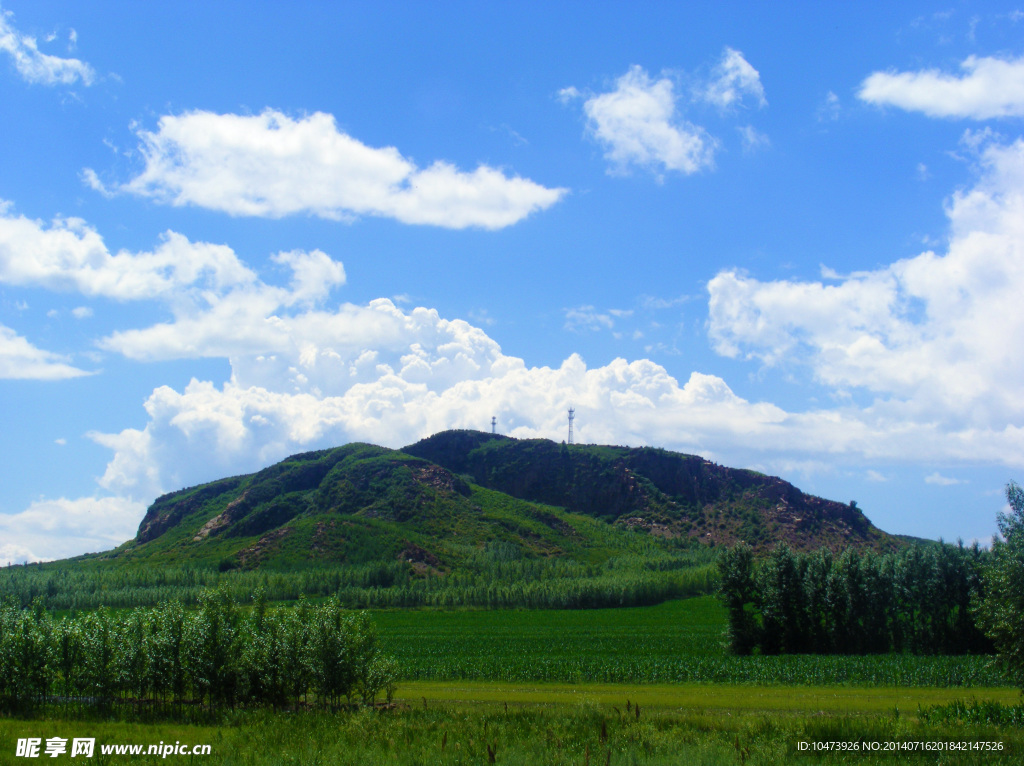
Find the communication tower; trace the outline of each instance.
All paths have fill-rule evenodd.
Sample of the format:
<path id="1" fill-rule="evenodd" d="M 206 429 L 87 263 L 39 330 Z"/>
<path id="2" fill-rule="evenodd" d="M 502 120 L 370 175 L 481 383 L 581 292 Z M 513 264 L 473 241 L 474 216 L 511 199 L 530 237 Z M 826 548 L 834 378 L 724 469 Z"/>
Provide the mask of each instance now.
<path id="1" fill-rule="evenodd" d="M 574 415 L 575 411 L 573 407 L 570 407 L 568 411 L 568 425 L 569 423 L 568 432 L 568 444 L 573 444 L 573 427 Z"/>
<path id="2" fill-rule="evenodd" d="M 496 417 L 492 416 L 491 424 L 492 426 L 492 434 L 496 434 Z"/>

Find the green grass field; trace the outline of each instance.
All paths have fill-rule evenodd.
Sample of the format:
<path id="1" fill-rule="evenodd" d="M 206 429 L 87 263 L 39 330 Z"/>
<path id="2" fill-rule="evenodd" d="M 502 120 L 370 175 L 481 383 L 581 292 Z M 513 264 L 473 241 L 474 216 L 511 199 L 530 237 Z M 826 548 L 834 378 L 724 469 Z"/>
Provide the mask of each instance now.
<path id="1" fill-rule="evenodd" d="M 14 758 L 18 738 L 95 737 L 98 753 L 91 763 L 163 763 L 265 766 L 325 766 L 337 764 L 489 764 L 489 747 L 497 764 L 650 764 L 753 765 L 798 764 L 1017 764 L 1024 753 L 1024 731 L 1018 728 L 926 723 L 917 716 L 916 704 L 938 704 L 957 696 L 953 689 L 769 687 L 760 689 L 742 685 L 532 685 L 473 682 L 467 683 L 409 682 L 399 690 L 399 707 L 384 711 L 225 714 L 218 725 L 155 724 L 49 720 L 0 720 L 0 763 L 30 762 Z M 98 749 L 105 744 L 147 745 L 161 743 L 210 744 L 210 756 L 103 756 Z M 967 749 L 934 751 L 800 752 L 799 743 L 847 742 L 859 747 L 921 747 L 911 743 L 966 743 Z M 976 698 L 1010 702 L 1020 699 L 1016 689 L 975 689 Z"/>
<path id="2" fill-rule="evenodd" d="M 627 700 L 644 708 L 702 713 L 724 712 L 739 714 L 784 713 L 794 715 L 838 714 L 851 715 L 892 715 L 898 710 L 903 714 L 916 715 L 917 709 L 946 704 L 958 699 L 970 698 L 1010 705 L 1020 703 L 1021 691 L 1010 687 L 978 687 L 966 692 L 962 689 L 929 687 L 783 686 L 752 687 L 746 684 L 593 684 L 517 683 L 482 681 L 439 682 L 435 681 L 412 681 L 401 684 L 395 700 L 413 707 L 436 702 L 461 704 L 482 703 L 506 703 L 517 706 L 536 705 L 594 705 L 625 710 Z"/>

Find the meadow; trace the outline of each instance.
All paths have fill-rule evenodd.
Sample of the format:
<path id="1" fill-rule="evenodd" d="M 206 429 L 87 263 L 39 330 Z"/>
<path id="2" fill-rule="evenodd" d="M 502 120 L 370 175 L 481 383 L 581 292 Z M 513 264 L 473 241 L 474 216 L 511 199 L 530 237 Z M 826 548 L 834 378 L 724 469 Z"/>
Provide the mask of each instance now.
<path id="1" fill-rule="evenodd" d="M 770 687 L 753 695 L 749 686 L 700 687 L 594 686 L 512 688 L 501 684 L 453 685 L 413 682 L 393 709 L 302 713 L 242 712 L 223 716 L 216 724 L 197 725 L 79 720 L 0 720 L 0 753 L 14 754 L 18 737 L 95 737 L 97 763 L 195 763 L 256 766 L 359 764 L 609 764 L 773 765 L 778 764 L 1016 764 L 1024 750 L 1024 732 L 1021 728 L 960 721 L 934 721 L 890 704 L 903 693 L 891 689 L 817 690 L 801 695 L 788 687 Z M 158 757 L 102 755 L 100 745 L 160 743 L 210 744 L 211 755 Z M 851 750 L 815 750 L 815 743 L 849 743 Z M 933 690 L 913 695 L 940 704 L 945 692 Z M 992 696 L 1007 699 L 1016 693 L 999 689 Z"/>

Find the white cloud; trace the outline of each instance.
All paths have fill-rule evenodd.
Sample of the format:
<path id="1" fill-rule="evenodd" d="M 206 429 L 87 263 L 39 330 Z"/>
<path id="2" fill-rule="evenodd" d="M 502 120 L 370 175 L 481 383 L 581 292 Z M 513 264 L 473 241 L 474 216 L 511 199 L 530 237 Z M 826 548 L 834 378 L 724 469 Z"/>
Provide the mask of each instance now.
<path id="1" fill-rule="evenodd" d="M 116 497 L 88 497 L 76 499 L 37 500 L 27 509 L 17 514 L 0 514 L 0 532 L 6 542 L 0 545 L 0 565 L 49 560 L 111 549 L 133 537 L 145 511 L 145 503 Z"/>
<path id="2" fill-rule="evenodd" d="M 165 233 L 159 246 L 151 252 L 131 253 L 124 251 L 112 254 L 96 231 L 79 218 L 57 218 L 49 224 L 12 214 L 10 202 L 0 201 L 0 282 L 18 286 L 39 286 L 54 290 L 73 290 L 88 296 L 102 296 L 125 300 L 151 298 L 169 294 L 188 286 L 197 285 L 216 291 L 253 281 L 256 277 L 237 257 L 229 247 L 204 243 L 193 243 L 183 236 L 170 231 Z"/>
<path id="3" fill-rule="evenodd" d="M 858 94 L 863 101 L 882 106 L 888 105 L 911 111 L 919 111 L 931 117 L 984 119 L 1024 116 L 1024 58 L 1010 59 L 970 56 L 961 63 L 962 76 L 950 75 L 934 69 L 911 72 L 875 72 L 865 79 Z"/>
<path id="4" fill-rule="evenodd" d="M 1000 432 L 1012 437 L 1024 424 L 1024 402 L 1019 395 L 1019 384 L 1024 375 L 1024 357 L 1011 351 L 1024 344 L 1024 316 L 1018 308 L 1024 289 L 1024 139 L 1009 145 L 991 144 L 981 150 L 981 176 L 974 188 L 954 194 L 947 208 L 952 233 L 946 254 L 927 252 L 874 271 L 831 276 L 838 284 L 782 280 L 765 283 L 734 270 L 723 271 L 710 281 L 710 337 L 719 354 L 758 360 L 769 366 L 796 360 L 808 364 L 818 382 L 836 388 L 859 387 L 878 396 L 874 410 L 908 422 L 940 422 L 944 428 Z"/>
<path id="5" fill-rule="evenodd" d="M 866 479 L 871 482 L 876 483 L 883 483 L 889 481 L 888 477 L 881 473 L 873 469 L 869 469 L 866 473 Z"/>
<path id="6" fill-rule="evenodd" d="M 93 312 L 92 308 L 85 306 L 75 307 L 71 312 L 73 317 L 77 319 L 84 319 L 93 316 Z"/>
<path id="7" fill-rule="evenodd" d="M 23 337 L 18 335 L 10 328 L 0 325 L 0 379 L 53 380 L 67 379 L 92 374 L 67 363 L 67 357 L 36 348 Z"/>
<path id="8" fill-rule="evenodd" d="M 712 167 L 719 142 L 702 127 L 685 120 L 679 107 L 682 101 L 711 103 L 727 114 L 750 98 L 760 107 L 767 105 L 759 73 L 746 60 L 740 52 L 727 47 L 709 77 L 698 79 L 684 94 L 679 94 L 672 78 L 666 74 L 655 80 L 642 66 L 635 65 L 615 81 L 613 90 L 598 94 L 586 94 L 573 86 L 561 89 L 557 95 L 562 104 L 583 98 L 583 108 L 587 121 L 587 133 L 603 147 L 610 174 L 626 174 L 634 167 L 654 172 L 660 180 L 662 172 L 673 171 L 689 175 Z M 767 137 L 750 126 L 740 129 L 745 149 L 767 144 Z"/>
<path id="9" fill-rule="evenodd" d="M 582 96 L 583 95 L 580 90 L 573 86 L 567 87 L 559 90 L 557 95 L 558 99 L 561 103 L 566 104 Z"/>
<path id="10" fill-rule="evenodd" d="M 658 310 L 662 310 L 675 307 L 686 303 L 693 299 L 693 296 L 683 295 L 675 298 L 669 299 L 646 295 L 640 297 L 640 302 L 643 308 L 653 311 Z"/>
<path id="11" fill-rule="evenodd" d="M 578 307 L 564 310 L 566 320 L 564 325 L 565 329 L 578 332 L 583 330 L 594 331 L 613 328 L 615 323 L 613 312 L 602 313 L 596 310 L 594 306 L 584 305 Z"/>
<path id="12" fill-rule="evenodd" d="M 819 106 L 817 112 L 817 118 L 819 122 L 837 121 L 841 111 L 841 105 L 839 97 L 833 92 L 829 91 L 824 100 Z"/>
<path id="13" fill-rule="evenodd" d="M 74 58 L 62 58 L 39 52 L 36 39 L 17 30 L 10 24 L 13 14 L 0 8 L 0 50 L 10 56 L 17 72 L 27 82 L 48 85 L 70 85 L 79 82 L 87 86 L 91 85 L 95 78 L 94 70 L 86 63 Z"/>
<path id="14" fill-rule="evenodd" d="M 674 171 L 691 174 L 712 166 L 716 142 L 704 129 L 683 120 L 677 111 L 673 81 L 666 77 L 654 81 L 641 66 L 634 66 L 616 81 L 614 90 L 587 98 L 582 105 L 588 121 L 588 131 L 605 149 L 605 157 L 611 164 L 610 173 L 626 173 L 632 165 L 657 172 Z M 579 92 L 574 87 L 560 91 L 563 98 L 579 97 Z"/>
<path id="15" fill-rule="evenodd" d="M 967 483 L 965 480 L 958 479 L 944 476 L 937 472 L 935 472 L 924 478 L 925 483 L 940 486 L 950 486 Z"/>
<path id="16" fill-rule="evenodd" d="M 161 117 L 156 132 L 138 131 L 146 167 L 136 178 L 112 190 L 137 194 L 175 205 L 193 205 L 241 216 L 279 217 L 302 213 L 339 221 L 365 215 L 388 217 L 409 224 L 425 224 L 457 229 L 472 227 L 499 229 L 516 223 L 535 212 L 552 206 L 568 192 L 564 188 L 548 188 L 483 164 L 468 173 L 440 160 L 422 169 L 393 147 L 373 148 L 339 130 L 332 115 L 319 113 L 296 119 L 269 109 L 258 115 L 217 114 L 200 110 Z M 92 170 L 85 170 L 86 181 L 95 188 L 107 192 Z"/>
<path id="17" fill-rule="evenodd" d="M 740 135 L 744 151 L 748 152 L 752 152 L 769 147 L 771 143 L 767 135 L 756 130 L 753 126 L 748 125 L 737 128 Z"/>
<path id="18" fill-rule="evenodd" d="M 746 96 L 750 96 L 761 107 L 768 105 L 758 71 L 750 65 L 739 51 L 726 47 L 720 60 L 713 71 L 711 80 L 698 91 L 702 99 L 723 109 L 731 108 L 741 103 Z"/>

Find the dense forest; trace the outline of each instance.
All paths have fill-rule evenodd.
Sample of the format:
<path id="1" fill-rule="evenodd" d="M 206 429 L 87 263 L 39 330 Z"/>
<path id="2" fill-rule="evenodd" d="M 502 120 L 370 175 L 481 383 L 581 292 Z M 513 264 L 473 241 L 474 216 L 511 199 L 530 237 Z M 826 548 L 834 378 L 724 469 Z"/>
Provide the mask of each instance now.
<path id="1" fill-rule="evenodd" d="M 925 654 L 968 654 L 992 652 L 993 646 L 977 626 L 972 608 L 984 595 L 984 569 L 990 553 L 976 545 L 913 545 L 889 554 L 848 549 L 838 556 L 825 548 L 812 553 L 795 553 L 781 543 L 770 555 L 758 560 L 749 546 L 741 545 L 723 551 L 719 561 L 722 599 L 728 611 L 730 647 L 737 654 L 763 653 L 871 654 L 891 652 Z"/>

